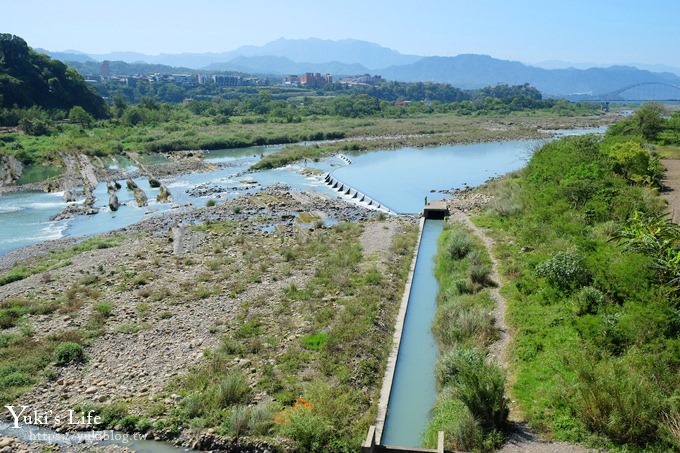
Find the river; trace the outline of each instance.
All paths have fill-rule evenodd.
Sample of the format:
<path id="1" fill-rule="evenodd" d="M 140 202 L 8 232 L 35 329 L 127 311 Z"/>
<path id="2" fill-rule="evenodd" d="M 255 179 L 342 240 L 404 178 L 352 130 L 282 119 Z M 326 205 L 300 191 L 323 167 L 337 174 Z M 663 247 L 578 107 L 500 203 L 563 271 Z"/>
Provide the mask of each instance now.
<path id="1" fill-rule="evenodd" d="M 49 221 L 50 217 L 64 210 L 63 193 L 23 192 L 8 193 L 0 196 L 0 256 L 21 247 L 67 236 L 87 236 L 119 229 L 138 222 L 147 217 L 188 206 L 204 206 L 210 197 L 191 196 L 187 191 L 201 184 L 223 187 L 226 191 L 218 195 L 223 199 L 235 197 L 277 183 L 288 184 L 293 190 L 318 192 L 333 196 L 339 194 L 324 184 L 322 175 L 302 175 L 304 164 L 291 165 L 283 168 L 243 174 L 260 156 L 278 150 L 270 147 L 211 151 L 206 153 L 206 160 L 219 166 L 218 170 L 177 175 L 161 179 L 173 195 L 173 203 L 159 203 L 154 201 L 159 189 L 151 189 L 146 178 L 134 179 L 149 197 L 149 206 L 141 208 L 136 206 L 131 192 L 124 188 L 117 193 L 122 206 L 116 213 L 109 210 L 105 183 L 100 183 L 94 192 L 99 213 L 91 216 L 83 216 L 61 221 Z M 426 196 L 430 199 L 443 198 L 442 190 L 478 185 L 487 179 L 522 167 L 539 141 L 509 141 L 467 145 L 447 145 L 429 148 L 405 148 L 387 151 L 374 151 L 350 155 L 353 164 L 349 165 L 337 158 L 329 158 L 305 164 L 322 172 L 332 172 L 335 176 L 398 213 L 416 213 L 421 210 Z M 259 184 L 254 187 L 251 180 Z"/>

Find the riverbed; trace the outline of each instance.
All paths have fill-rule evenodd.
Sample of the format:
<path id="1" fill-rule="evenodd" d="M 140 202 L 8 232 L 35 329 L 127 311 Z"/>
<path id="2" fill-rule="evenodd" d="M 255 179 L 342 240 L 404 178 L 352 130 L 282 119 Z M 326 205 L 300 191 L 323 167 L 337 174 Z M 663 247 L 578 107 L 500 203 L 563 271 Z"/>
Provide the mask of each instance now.
<path id="1" fill-rule="evenodd" d="M 351 162 L 335 157 L 323 159 L 318 162 L 307 161 L 282 168 L 250 173 L 245 171 L 267 153 L 275 152 L 278 148 L 266 147 L 212 151 L 205 153 L 205 160 L 216 166 L 216 170 L 169 176 L 160 180 L 172 193 L 172 203 L 156 202 L 157 189 L 150 188 L 147 178 L 135 178 L 135 182 L 148 194 L 149 206 L 137 207 L 132 192 L 126 189 L 124 180 L 119 181 L 124 188 L 117 192 L 121 207 L 116 213 L 109 209 L 105 183 L 100 182 L 94 192 L 98 214 L 57 221 L 49 220 L 66 207 L 62 193 L 24 192 L 9 193 L 0 197 L 0 256 L 22 247 L 58 238 L 88 236 L 120 229 L 150 217 L 171 211 L 204 206 L 211 199 L 217 201 L 230 199 L 276 184 L 285 184 L 295 191 L 310 191 L 336 197 L 341 195 L 324 183 L 324 176 L 329 173 L 350 186 L 358 189 L 394 212 L 401 213 L 416 213 L 421 210 L 427 196 L 430 200 L 444 198 L 447 190 L 477 185 L 489 178 L 521 168 L 529 158 L 533 149 L 542 142 L 534 140 L 524 140 L 465 145 L 447 145 L 428 148 L 406 148 L 348 154 Z M 129 162 L 116 162 L 132 171 L 136 168 Z"/>

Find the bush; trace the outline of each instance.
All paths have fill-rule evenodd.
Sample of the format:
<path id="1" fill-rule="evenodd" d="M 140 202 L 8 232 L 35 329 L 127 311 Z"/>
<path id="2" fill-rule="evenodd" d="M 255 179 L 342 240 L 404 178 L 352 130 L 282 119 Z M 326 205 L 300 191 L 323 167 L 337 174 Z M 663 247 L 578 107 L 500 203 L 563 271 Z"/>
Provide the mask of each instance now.
<path id="1" fill-rule="evenodd" d="M 449 257 L 455 259 L 462 259 L 472 250 L 473 246 L 472 242 L 467 233 L 463 231 L 455 231 L 450 234 L 445 247 L 446 252 Z"/>
<path id="2" fill-rule="evenodd" d="M 461 342 L 472 342 L 476 345 L 481 347 L 489 345 L 497 336 L 497 332 L 494 325 L 494 318 L 485 310 L 481 308 L 467 308 L 451 304 L 442 307 L 437 311 L 433 327 L 433 331 L 441 343 L 445 346 L 453 346 Z"/>
<path id="3" fill-rule="evenodd" d="M 85 355 L 82 346 L 73 342 L 63 342 L 58 344 L 53 353 L 53 358 L 56 364 L 60 366 L 65 366 L 72 363 L 81 363 L 85 361 Z"/>
<path id="4" fill-rule="evenodd" d="M 581 256 L 573 252 L 558 252 L 551 258 L 536 266 L 536 275 L 546 278 L 549 284 L 564 291 L 572 290 L 586 285 L 589 281 L 590 277 L 583 264 L 583 260 Z"/>
<path id="5" fill-rule="evenodd" d="M 451 391 L 445 390 L 439 397 L 437 402 L 434 408 L 431 422 L 425 435 L 426 444 L 430 447 L 436 446 L 437 440 L 437 433 L 440 431 L 444 432 L 445 446 L 446 451 L 479 451 L 483 443 L 483 433 L 479 424 L 465 406 L 453 396 Z"/>
<path id="6" fill-rule="evenodd" d="M 457 375 L 463 367 L 483 364 L 485 357 L 483 353 L 477 349 L 461 347 L 451 349 L 445 354 L 441 356 L 437 364 L 437 373 L 438 381 L 442 387 L 455 383 Z"/>
<path id="7" fill-rule="evenodd" d="M 243 403 L 247 403 L 250 397 L 250 387 L 243 375 L 239 373 L 231 373 L 219 381 L 216 386 L 213 401 L 216 407 L 221 408 L 225 408 L 235 404 Z"/>
<path id="8" fill-rule="evenodd" d="M 109 303 L 104 302 L 95 305 L 94 308 L 97 314 L 103 317 L 109 317 L 112 313 L 112 305 Z"/>
<path id="9" fill-rule="evenodd" d="M 593 431 L 606 435 L 616 442 L 640 445 L 658 441 L 658 429 L 661 423 L 660 415 L 665 407 L 658 385 L 640 372 L 630 368 L 620 361 L 606 359 L 599 363 L 583 354 L 574 358 L 570 364 L 576 373 L 576 382 L 567 397 L 571 400 L 577 417 Z"/>
<path id="10" fill-rule="evenodd" d="M 492 282 L 489 277 L 490 271 L 489 267 L 483 264 L 472 264 L 469 269 L 469 274 L 471 282 L 476 285 L 483 287 L 486 286 L 490 286 Z"/>
<path id="11" fill-rule="evenodd" d="M 575 311 L 577 315 L 590 314 L 595 314 L 604 303 L 604 294 L 596 288 L 589 286 L 583 288 L 576 294 L 575 301 Z"/>
<path id="12" fill-rule="evenodd" d="M 251 414 L 250 408 L 246 406 L 237 406 L 234 410 L 228 422 L 230 434 L 237 438 L 242 436 L 248 433 L 248 427 Z"/>
<path id="13" fill-rule="evenodd" d="M 214 199 L 210 199 L 206 202 L 206 206 L 208 207 L 212 207 L 216 205 L 216 201 Z"/>
<path id="14" fill-rule="evenodd" d="M 292 439 L 296 442 L 297 450 L 303 453 L 326 452 L 331 443 L 334 438 L 334 428 L 329 422 L 309 409 L 303 408 L 297 408 L 290 411 L 285 424 L 280 428 L 283 435 Z"/>
<path id="15" fill-rule="evenodd" d="M 260 404 L 251 409 L 249 423 L 249 433 L 252 435 L 256 435 L 261 436 L 270 434 L 274 425 L 274 419 L 275 409 L 273 405 L 269 404 Z"/>
<path id="16" fill-rule="evenodd" d="M 475 349 L 467 348 L 456 348 L 442 359 L 438 367 L 438 375 L 442 385 L 452 384 L 456 398 L 461 400 L 485 431 L 500 430 L 505 428 L 509 411 L 507 401 L 504 394 L 505 378 L 500 368 L 494 364 L 487 363 L 484 354 Z"/>

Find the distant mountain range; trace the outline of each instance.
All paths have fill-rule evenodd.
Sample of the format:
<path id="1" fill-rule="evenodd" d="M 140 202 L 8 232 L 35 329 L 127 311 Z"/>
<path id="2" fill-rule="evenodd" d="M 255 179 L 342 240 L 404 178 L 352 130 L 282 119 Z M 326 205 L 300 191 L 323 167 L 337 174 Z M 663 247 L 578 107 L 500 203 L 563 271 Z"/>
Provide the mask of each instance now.
<path id="1" fill-rule="evenodd" d="M 77 51 L 59 52 L 48 52 L 50 56 L 66 61 L 79 62 L 76 66 L 92 68 L 94 62 L 105 60 L 164 65 L 171 71 L 173 67 L 210 71 L 233 71 L 256 74 L 284 75 L 308 72 L 330 73 L 336 76 L 369 73 L 381 74 L 385 79 L 409 82 L 426 81 L 448 83 L 461 88 L 479 88 L 500 83 L 509 84 L 531 84 L 547 95 L 562 96 L 602 94 L 640 83 L 653 83 L 680 86 L 680 77 L 671 67 L 647 65 L 648 69 L 668 69 L 664 72 L 656 72 L 631 66 L 591 67 L 587 69 L 563 66 L 570 63 L 545 61 L 544 66 L 563 68 L 551 69 L 528 65 L 520 62 L 496 59 L 485 55 L 468 54 L 451 57 L 425 57 L 402 54 L 396 51 L 370 42 L 355 40 L 334 41 L 310 38 L 298 40 L 280 39 L 261 46 L 245 46 L 225 53 L 194 53 L 147 55 L 130 52 L 119 52 L 96 55 L 87 55 Z"/>

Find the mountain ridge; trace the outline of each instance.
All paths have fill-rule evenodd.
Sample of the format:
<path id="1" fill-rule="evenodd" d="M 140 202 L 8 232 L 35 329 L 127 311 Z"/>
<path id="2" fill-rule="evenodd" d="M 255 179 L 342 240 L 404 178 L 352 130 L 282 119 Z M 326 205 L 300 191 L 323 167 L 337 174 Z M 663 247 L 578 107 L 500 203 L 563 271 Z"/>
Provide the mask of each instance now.
<path id="1" fill-rule="evenodd" d="M 187 68 L 193 70 L 220 71 L 236 71 L 248 73 L 278 75 L 298 74 L 306 72 L 330 73 L 335 76 L 371 73 L 380 74 L 384 79 L 408 82 L 430 82 L 448 83 L 461 88 L 479 88 L 500 83 L 514 85 L 529 83 L 547 95 L 562 96 L 605 94 L 623 87 L 645 82 L 680 85 L 680 76 L 671 72 L 656 72 L 624 65 L 617 65 L 584 69 L 572 68 L 547 69 L 517 61 L 497 59 L 488 55 L 464 54 L 453 56 L 426 56 L 406 55 L 374 43 L 351 39 L 334 41 L 314 38 L 300 39 L 289 39 L 281 38 L 261 46 L 243 46 L 229 52 L 215 53 L 205 53 L 163 54 L 152 56 L 131 52 L 119 52 L 88 57 L 137 62 Z M 395 63 L 382 68 L 378 67 L 390 62 Z M 75 52 L 75 56 L 82 59 L 82 54 Z"/>

